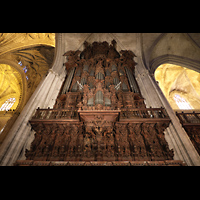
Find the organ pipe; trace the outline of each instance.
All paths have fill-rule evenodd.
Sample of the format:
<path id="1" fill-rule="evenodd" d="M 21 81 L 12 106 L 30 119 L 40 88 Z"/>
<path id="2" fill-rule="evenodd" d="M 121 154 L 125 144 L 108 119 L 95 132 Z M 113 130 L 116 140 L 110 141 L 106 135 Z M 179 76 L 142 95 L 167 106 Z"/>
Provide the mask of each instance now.
<path id="1" fill-rule="evenodd" d="M 66 94 L 64 93 L 68 92 L 69 88 L 71 84 L 72 79 L 76 68 L 75 66 L 72 70 L 71 68 L 71 71 L 70 71 L 65 83 L 64 88 L 63 86 L 62 94 Z"/>

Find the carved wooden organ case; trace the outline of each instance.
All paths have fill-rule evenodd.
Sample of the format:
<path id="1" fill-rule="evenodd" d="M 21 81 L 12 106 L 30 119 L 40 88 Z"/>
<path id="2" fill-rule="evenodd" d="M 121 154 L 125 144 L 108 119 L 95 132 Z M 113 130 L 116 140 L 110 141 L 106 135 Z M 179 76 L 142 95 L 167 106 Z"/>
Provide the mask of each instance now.
<path id="1" fill-rule="evenodd" d="M 38 108 L 30 121 L 32 128 L 35 132 L 35 138 L 31 145 L 30 150 L 26 150 L 26 156 L 27 160 L 40 161 L 142 161 L 158 161 L 173 160 L 174 153 L 169 148 L 164 136 L 164 130 L 168 127 L 170 120 L 164 108 L 147 108 L 134 75 L 134 71 L 136 64 L 134 60 L 135 55 L 132 51 L 126 50 L 116 51 L 116 42 L 114 39 L 110 45 L 106 42 L 94 42 L 91 44 L 84 42 L 84 51 L 69 51 L 64 54 L 67 60 L 66 64 L 67 76 L 62 86 L 53 109 L 42 109 Z"/>

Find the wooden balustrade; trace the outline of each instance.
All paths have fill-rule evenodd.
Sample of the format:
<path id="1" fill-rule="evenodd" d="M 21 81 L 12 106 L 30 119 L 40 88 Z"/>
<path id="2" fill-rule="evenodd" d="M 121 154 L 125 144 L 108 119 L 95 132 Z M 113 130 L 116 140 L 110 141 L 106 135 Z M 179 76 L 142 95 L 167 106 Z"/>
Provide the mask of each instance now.
<path id="1" fill-rule="evenodd" d="M 134 108 L 136 109 L 123 110 L 122 108 L 121 113 L 120 115 L 122 119 L 129 118 L 169 118 L 169 117 L 164 108 Z"/>
<path id="2" fill-rule="evenodd" d="M 197 112 L 193 111 L 194 112 L 184 112 L 180 113 L 176 112 L 176 114 L 180 121 L 182 125 L 189 137 L 198 153 L 200 156 L 200 113 L 198 110 Z"/>
<path id="3" fill-rule="evenodd" d="M 164 108 L 134 108 L 136 109 L 125 110 L 127 109 L 122 109 L 120 114 L 120 118 L 122 119 L 133 118 L 169 118 Z M 78 119 L 78 112 L 75 110 L 57 109 L 40 109 L 38 108 L 32 118 L 32 120 L 44 120 L 63 119 Z"/>
<path id="4" fill-rule="evenodd" d="M 187 125 L 192 124 L 200 124 L 200 113 L 195 113 L 195 110 L 194 112 L 190 113 L 192 112 L 185 113 L 187 112 L 177 113 L 176 111 L 176 114 L 179 119 L 181 123 L 181 124 L 185 125 L 189 124 Z"/>
<path id="5" fill-rule="evenodd" d="M 78 115 L 76 111 L 71 110 L 59 109 L 37 109 L 33 117 L 32 116 L 32 120 L 37 120 L 35 119 L 44 120 L 61 119 L 78 119 Z"/>

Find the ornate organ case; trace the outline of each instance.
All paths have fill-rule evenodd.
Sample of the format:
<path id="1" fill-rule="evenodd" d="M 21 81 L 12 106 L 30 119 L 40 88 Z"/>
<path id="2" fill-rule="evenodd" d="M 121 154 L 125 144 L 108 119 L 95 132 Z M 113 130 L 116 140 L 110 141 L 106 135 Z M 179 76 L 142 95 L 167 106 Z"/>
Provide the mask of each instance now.
<path id="1" fill-rule="evenodd" d="M 164 130 L 168 127 L 170 120 L 164 108 L 146 108 L 146 107 L 134 74 L 136 63 L 134 60 L 135 55 L 132 51 L 124 50 L 118 52 L 116 49 L 116 42 L 114 39 L 110 45 L 106 42 L 94 42 L 91 44 L 84 42 L 84 51 L 69 51 L 64 54 L 67 59 L 66 65 L 67 75 L 56 101 L 53 109 L 42 109 L 38 108 L 30 121 L 32 128 L 35 132 L 35 138 L 31 145 L 30 150 L 26 150 L 26 161 L 17 161 L 15 165 L 93 165 L 103 164 L 112 165 L 143 165 L 182 165 L 182 162 L 173 160 L 173 150 L 170 150 L 164 136 Z"/>

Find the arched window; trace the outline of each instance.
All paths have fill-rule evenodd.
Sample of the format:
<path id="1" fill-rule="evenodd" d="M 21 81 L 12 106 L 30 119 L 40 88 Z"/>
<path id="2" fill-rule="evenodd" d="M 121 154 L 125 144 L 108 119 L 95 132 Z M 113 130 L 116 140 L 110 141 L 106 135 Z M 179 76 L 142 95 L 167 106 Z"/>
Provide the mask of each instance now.
<path id="1" fill-rule="evenodd" d="M 173 110 L 179 109 L 182 110 L 195 109 L 199 110 L 200 108 L 200 73 L 199 73 L 188 68 L 173 64 L 168 63 L 164 63 L 157 68 L 155 72 L 155 78 L 158 84 L 166 98 L 169 102 Z"/>
<path id="2" fill-rule="evenodd" d="M 187 101 L 182 97 L 181 97 L 177 94 L 175 94 L 174 97 L 174 99 L 176 103 L 179 108 L 180 109 L 184 110 L 188 110 L 193 109 Z"/>
<path id="3" fill-rule="evenodd" d="M 11 108 L 15 102 L 17 100 L 14 98 L 9 98 L 9 99 L 5 101 L 5 104 L 4 102 L 0 108 L 0 111 L 8 111 L 10 108 L 11 110 Z"/>

